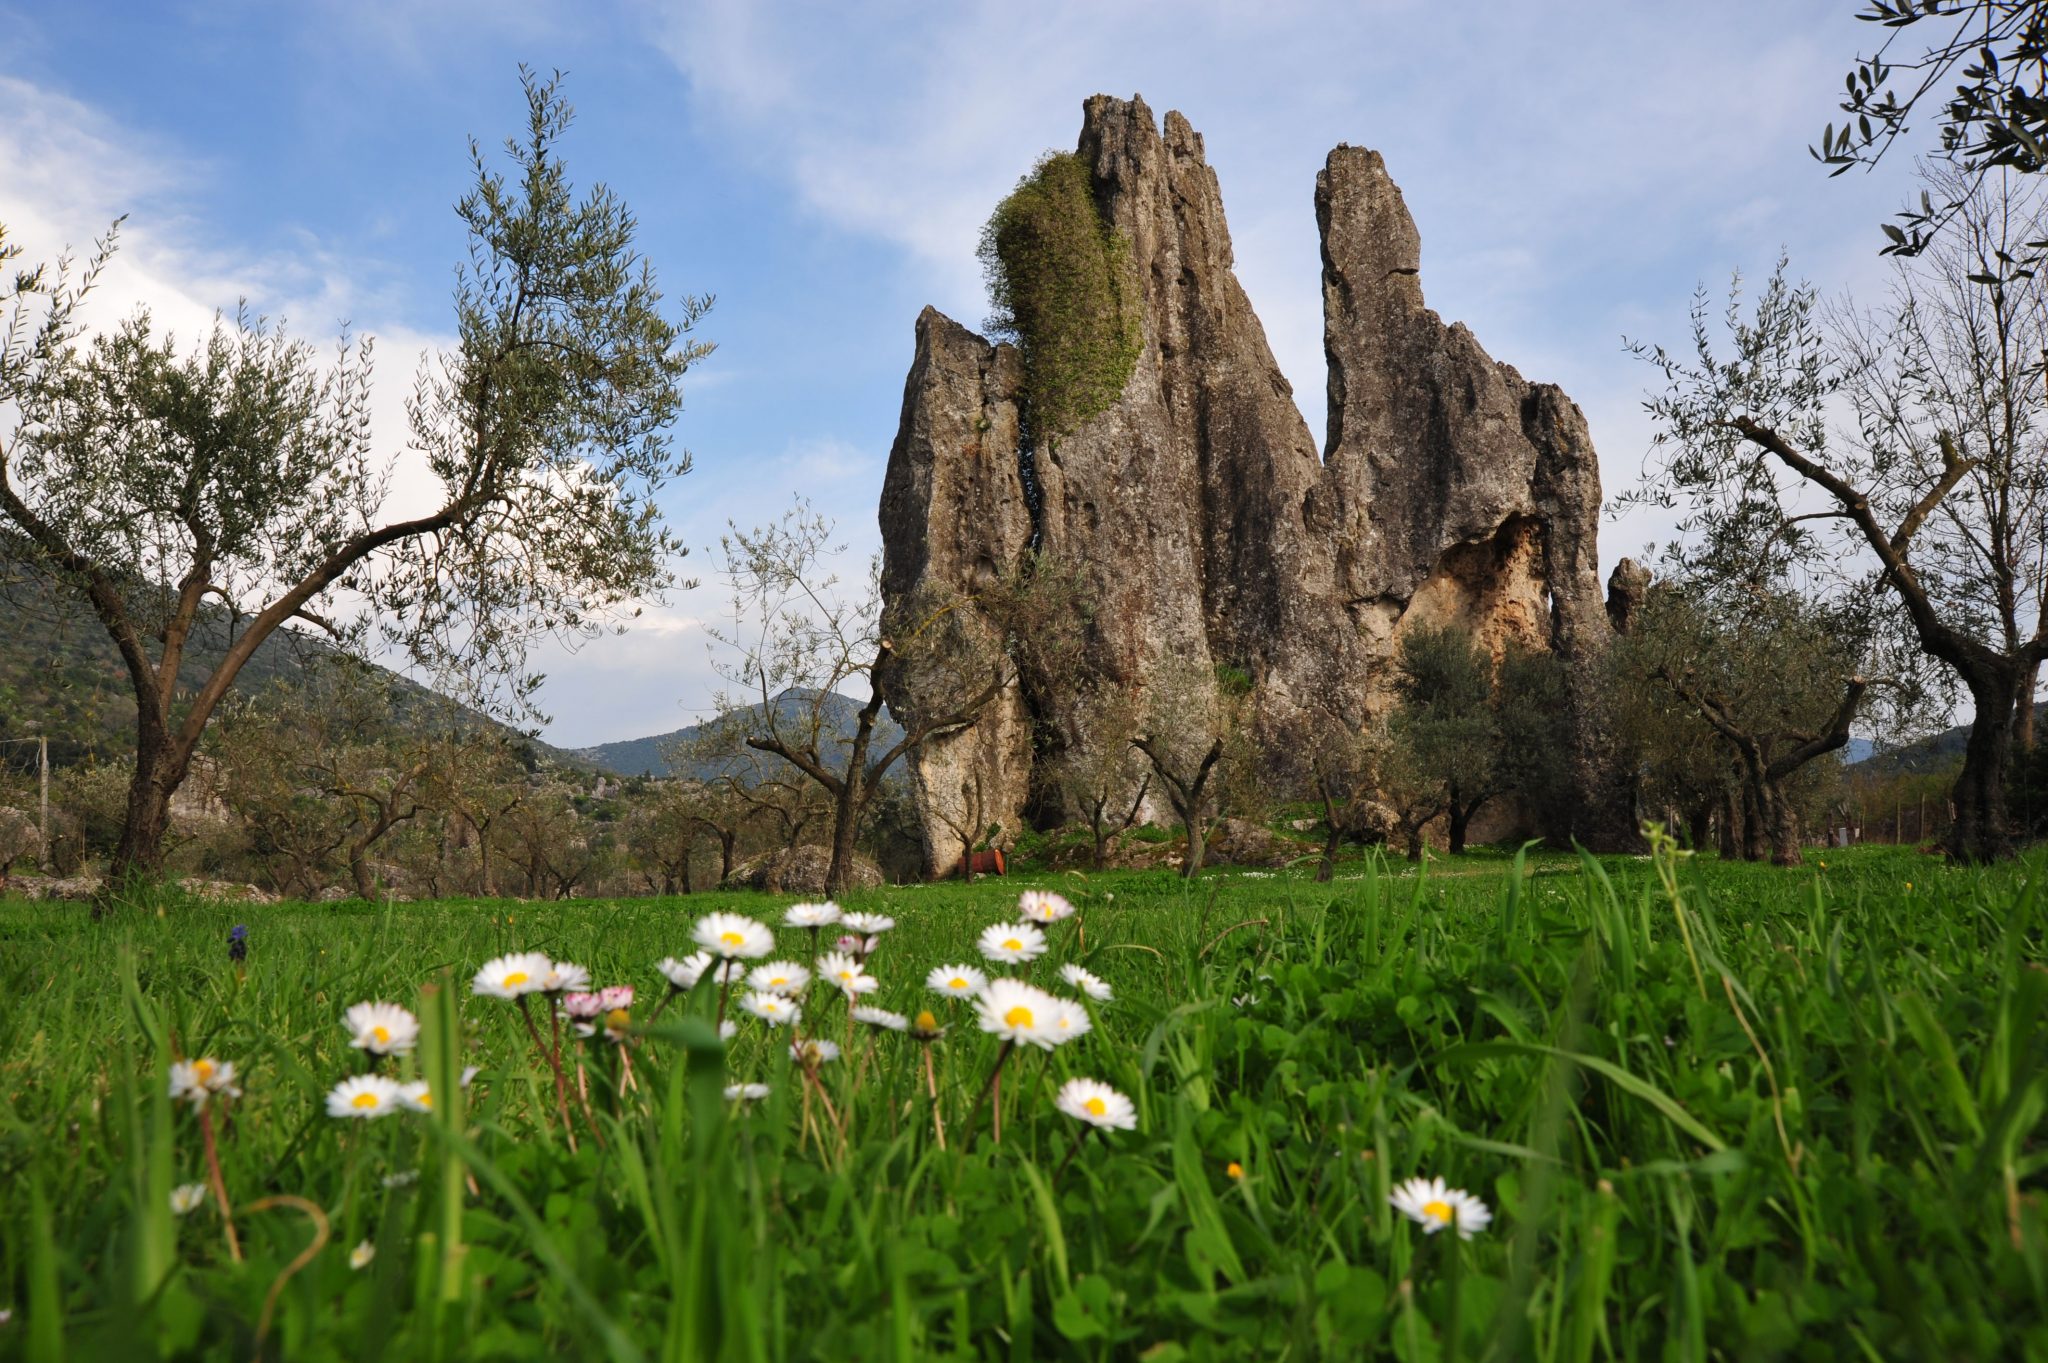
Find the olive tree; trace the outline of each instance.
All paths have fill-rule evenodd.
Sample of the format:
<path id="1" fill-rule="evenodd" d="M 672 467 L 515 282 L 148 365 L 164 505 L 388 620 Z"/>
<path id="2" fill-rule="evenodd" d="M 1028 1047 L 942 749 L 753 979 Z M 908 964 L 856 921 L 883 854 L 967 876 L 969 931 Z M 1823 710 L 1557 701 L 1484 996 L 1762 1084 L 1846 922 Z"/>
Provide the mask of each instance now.
<path id="1" fill-rule="evenodd" d="M 2005 179 L 1956 189 L 1966 208 L 1923 254 L 1898 261 L 1890 295 L 1877 307 L 1822 313 L 1814 289 L 1789 281 L 1782 260 L 1747 317 L 1734 296 L 1724 317 L 1734 352 L 1723 354 L 1704 294 L 1695 301 L 1690 358 L 1640 344 L 1634 349 L 1661 369 L 1666 387 L 1646 404 L 1661 426 L 1638 501 L 1683 508 L 1692 543 L 1678 555 L 1687 572 L 1727 584 L 1779 582 L 1794 574 L 1841 591 L 1870 578 L 1897 603 L 1900 640 L 1951 672 L 1974 706 L 1946 849 L 1961 860 L 1993 860 L 2012 851 L 2003 788 L 2020 713 L 2031 713 L 2040 664 L 2048 654 L 2048 427 L 2041 418 L 2048 389 L 2040 357 L 2048 340 L 2048 285 L 2032 276 L 2000 280 L 2000 264 L 2038 230 L 2042 190 L 2032 183 Z"/>
<path id="2" fill-rule="evenodd" d="M 245 311 L 221 319 L 188 351 L 143 313 L 86 342 L 80 305 L 114 245 L 110 236 L 77 274 L 62 266 L 16 279 L 0 341 L 0 527 L 37 586 L 86 607 L 117 646 L 137 704 L 135 760 L 113 876 L 160 870 L 170 797 L 186 776 L 209 722 L 253 653 L 278 632 L 314 627 L 359 650 L 378 639 L 442 678 L 470 678 L 476 698 L 514 715 L 532 714 L 526 645 L 546 632 L 594 632 L 670 581 L 676 544 L 649 496 L 689 461 L 670 445 L 684 370 L 709 350 L 687 336 L 710 300 L 690 297 L 666 315 L 625 204 L 603 185 L 576 196 L 559 151 L 572 114 L 555 80 L 522 73 L 528 114 L 523 136 L 507 143 L 510 180 L 472 143 L 473 183 L 456 207 L 470 244 L 454 289 L 456 345 L 421 369 L 408 405 L 409 442 L 439 487 L 427 510 L 393 516 L 385 508 L 395 452 L 374 450 L 368 417 L 369 346 L 349 344 L 324 368 L 307 345 Z M 215 659 L 187 656 L 195 628 L 208 613 L 226 617 L 231 640 Z"/>
<path id="3" fill-rule="evenodd" d="M 1745 829 L 1738 846 L 1754 860 L 1767 842 L 1771 859 L 1779 865 L 1798 865 L 1802 832 L 1790 784 L 1810 764 L 1844 747 L 1871 684 L 1865 676 L 1867 626 L 1851 608 L 1830 607 L 1783 588 L 1752 587 L 1717 594 L 1708 583 L 1668 583 L 1654 586 L 1612 653 L 1612 674 L 1624 694 L 1659 694 L 1674 702 L 1681 718 L 1703 726 L 1717 739 L 1726 761 L 1738 775 Z M 1669 740 L 1683 752 L 1693 747 L 1690 725 L 1680 724 Z"/>
<path id="4" fill-rule="evenodd" d="M 962 603 L 897 603 L 903 629 L 901 640 L 883 633 L 876 564 L 851 591 L 829 568 L 829 559 L 844 548 L 832 543 L 833 524 L 800 498 L 776 523 L 749 531 L 733 525 L 722 539 L 723 575 L 732 593 L 732 622 L 712 633 L 725 652 L 713 654 L 716 670 L 737 690 L 721 692 L 715 703 L 747 725 L 745 746 L 782 759 L 822 789 L 831 806 L 830 861 L 826 877 L 827 893 L 842 893 L 850 884 L 860 829 L 890 767 L 929 739 L 969 728 L 1012 677 L 999 639 L 989 636 L 978 613 L 959 608 Z M 916 694 L 929 698 L 915 716 L 902 716 L 902 734 L 874 752 L 886 694 L 904 671 L 917 672 Z M 841 694 L 850 685 L 866 689 L 864 701 Z"/>

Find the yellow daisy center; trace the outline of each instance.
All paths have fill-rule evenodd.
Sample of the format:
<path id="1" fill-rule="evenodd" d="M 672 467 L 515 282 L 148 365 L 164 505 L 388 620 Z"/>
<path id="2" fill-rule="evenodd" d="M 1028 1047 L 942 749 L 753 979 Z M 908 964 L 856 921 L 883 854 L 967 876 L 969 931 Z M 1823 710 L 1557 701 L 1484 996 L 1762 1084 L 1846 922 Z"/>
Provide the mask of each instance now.
<path id="1" fill-rule="evenodd" d="M 1101 1097 L 1097 1096 L 1088 1098 L 1083 1106 L 1090 1115 L 1098 1117 L 1104 1116 L 1107 1111 L 1107 1105 Z"/>
<path id="2" fill-rule="evenodd" d="M 1446 1202 L 1439 1200 L 1433 1200 L 1423 1206 L 1422 1211 L 1424 1218 L 1443 1224 L 1451 1223 L 1454 1215 L 1452 1207 Z"/>
<path id="3" fill-rule="evenodd" d="M 787 984 L 787 977 L 783 976 L 776 976 L 769 981 L 770 987 L 778 987 Z"/>
<path id="4" fill-rule="evenodd" d="M 373 1091 L 365 1091 L 357 1093 L 351 1101 L 351 1105 L 358 1110 L 373 1109 L 379 1105 L 379 1096 Z"/>
<path id="5" fill-rule="evenodd" d="M 969 988 L 969 983 L 965 977 L 956 976 L 949 981 L 948 987 L 957 990 L 964 990 Z"/>
<path id="6" fill-rule="evenodd" d="M 391 1034 L 387 1028 L 381 1025 L 372 1027 L 372 1037 L 380 1044 L 388 1044 L 391 1039 Z"/>
<path id="7" fill-rule="evenodd" d="M 1028 1028 L 1034 1025 L 1032 1013 L 1029 1008 L 1023 1005 L 1016 1005 L 1004 1015 L 1004 1021 L 1007 1026 Z"/>
<path id="8" fill-rule="evenodd" d="M 722 944 L 735 947 L 743 945 L 745 940 L 744 935 L 738 932 L 728 931 L 720 934 L 719 940 Z"/>
<path id="9" fill-rule="evenodd" d="M 502 982 L 505 987 L 510 988 L 526 983 L 530 977 L 527 972 L 515 971 L 506 975 Z"/>
<path id="10" fill-rule="evenodd" d="M 425 1108 L 431 1108 L 432 1104 L 431 1092 L 423 1091 L 417 1095 L 415 1100 L 420 1107 Z"/>
<path id="11" fill-rule="evenodd" d="M 607 1015 L 607 1023 L 609 1028 L 613 1030 L 624 1030 L 630 1023 L 630 1012 L 625 1009 L 613 1009 Z"/>
<path id="12" fill-rule="evenodd" d="M 919 1031 L 937 1031 L 937 1023 L 935 1015 L 927 1009 L 918 1013 L 914 1023 Z"/>
<path id="13" fill-rule="evenodd" d="M 1010 951 L 1021 951 L 1023 948 L 1023 944 L 1019 939 L 1011 938 L 1004 941 L 1002 944 L 1003 949 Z"/>
<path id="14" fill-rule="evenodd" d="M 209 1060 L 203 1059 L 194 1062 L 193 1073 L 195 1079 L 202 1084 L 208 1082 L 215 1072 L 215 1064 Z"/>

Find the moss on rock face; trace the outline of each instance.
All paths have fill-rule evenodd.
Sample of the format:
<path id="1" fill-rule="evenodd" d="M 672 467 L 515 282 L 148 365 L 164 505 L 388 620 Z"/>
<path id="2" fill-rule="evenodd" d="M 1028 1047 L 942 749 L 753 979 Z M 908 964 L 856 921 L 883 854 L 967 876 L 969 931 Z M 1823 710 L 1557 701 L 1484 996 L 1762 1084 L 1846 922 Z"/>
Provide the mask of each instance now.
<path id="1" fill-rule="evenodd" d="M 984 229 L 979 249 L 991 297 L 990 332 L 1017 345 L 1024 364 L 1026 408 L 1032 436 L 1041 441 L 1066 435 L 1116 401 L 1130 377 L 1143 344 L 1139 292 L 1128 243 L 1098 209 L 1087 165 L 1077 153 L 1047 154 L 997 207 Z"/>

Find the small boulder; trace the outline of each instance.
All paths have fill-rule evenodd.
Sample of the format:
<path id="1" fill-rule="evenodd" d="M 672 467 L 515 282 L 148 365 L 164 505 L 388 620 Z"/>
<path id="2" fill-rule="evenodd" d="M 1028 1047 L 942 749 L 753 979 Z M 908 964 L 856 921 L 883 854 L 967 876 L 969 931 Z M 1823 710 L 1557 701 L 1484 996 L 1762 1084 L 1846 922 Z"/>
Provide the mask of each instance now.
<path id="1" fill-rule="evenodd" d="M 831 850 L 820 846 L 801 846 L 793 849 L 779 849 L 757 855 L 739 864 L 723 884 L 727 888 L 751 888 L 777 893 L 826 894 L 826 874 L 831 864 Z M 878 866 L 866 857 L 855 854 L 850 876 L 851 888 L 872 888 L 884 884 L 884 878 Z"/>

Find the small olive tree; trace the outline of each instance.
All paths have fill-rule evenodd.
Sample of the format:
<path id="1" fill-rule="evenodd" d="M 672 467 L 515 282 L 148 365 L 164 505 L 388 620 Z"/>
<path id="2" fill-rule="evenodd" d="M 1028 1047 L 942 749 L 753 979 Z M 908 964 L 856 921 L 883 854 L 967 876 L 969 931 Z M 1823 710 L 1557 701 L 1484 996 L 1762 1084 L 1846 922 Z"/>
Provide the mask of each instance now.
<path id="1" fill-rule="evenodd" d="M 778 522 L 748 532 L 734 524 L 721 540 L 725 578 L 732 592 L 732 624 L 712 632 L 725 651 L 714 655 L 714 667 L 737 691 L 720 692 L 716 705 L 748 726 L 745 746 L 782 759 L 822 789 L 832 807 L 827 892 L 840 894 L 850 883 L 860 828 L 890 767 L 930 738 L 970 727 L 1012 677 L 1002 646 L 959 602 L 917 603 L 904 611 L 902 639 L 883 634 L 874 564 L 860 588 L 848 592 L 826 562 L 843 548 L 832 543 L 833 524 L 801 498 Z M 905 669 L 918 672 L 916 694 L 928 698 L 916 716 L 904 717 L 902 735 L 878 753 L 872 752 L 888 689 Z M 848 686 L 864 687 L 867 698 L 856 702 L 841 693 Z"/>
<path id="2" fill-rule="evenodd" d="M 548 632 L 592 633 L 668 582 L 678 543 L 663 526 L 650 495 L 688 463 L 669 443 L 685 369 L 710 349 L 687 335 L 710 301 L 691 297 L 666 316 L 625 203 L 602 185 L 577 198 L 558 150 L 572 116 L 555 80 L 523 74 L 528 119 L 523 137 L 506 145 L 515 175 L 509 183 L 472 144 L 473 185 L 456 207 L 471 244 L 454 289 L 456 347 L 422 370 L 409 403 L 410 441 L 440 485 L 434 506 L 417 515 L 384 514 L 391 463 L 370 448 L 368 346 L 349 346 L 324 370 L 306 345 L 246 313 L 222 320 L 189 352 L 142 314 L 81 346 L 81 304 L 114 246 L 110 234 L 83 270 L 26 271 L 0 303 L 0 531 L 36 586 L 89 610 L 118 648 L 137 704 L 135 760 L 112 876 L 159 871 L 171 795 L 184 780 L 210 721 L 254 652 L 280 630 L 311 625 L 358 649 L 377 636 L 438 676 L 470 678 L 473 698 L 521 716 L 532 713 L 526 643 Z M 188 646 L 204 611 L 226 617 L 233 640 L 187 684 Z"/>

